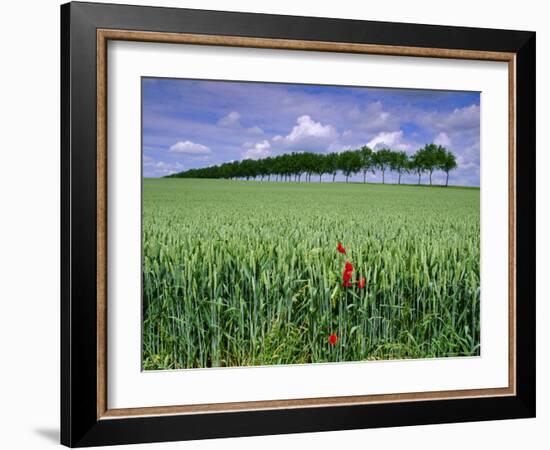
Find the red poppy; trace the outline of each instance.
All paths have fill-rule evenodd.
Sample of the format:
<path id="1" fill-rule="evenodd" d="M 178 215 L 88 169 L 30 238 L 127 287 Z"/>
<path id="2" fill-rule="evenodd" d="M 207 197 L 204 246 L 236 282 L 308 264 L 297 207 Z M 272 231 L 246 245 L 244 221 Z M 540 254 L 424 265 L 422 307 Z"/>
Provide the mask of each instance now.
<path id="1" fill-rule="evenodd" d="M 365 287 L 365 279 L 364 277 L 360 279 L 357 283 L 357 287 L 361 289 Z"/>
<path id="2" fill-rule="evenodd" d="M 346 287 L 352 287 L 353 285 L 351 282 L 352 275 L 353 269 L 353 265 L 348 261 L 347 260 L 343 273 L 343 286 Z"/>
<path id="3" fill-rule="evenodd" d="M 334 345 L 336 344 L 338 340 L 338 336 L 334 333 L 330 335 L 328 340 L 330 345 Z"/>
<path id="4" fill-rule="evenodd" d="M 341 242 L 338 242 L 338 244 L 337 248 L 338 252 L 342 254 L 346 254 L 346 251 L 344 247 L 342 246 Z"/>

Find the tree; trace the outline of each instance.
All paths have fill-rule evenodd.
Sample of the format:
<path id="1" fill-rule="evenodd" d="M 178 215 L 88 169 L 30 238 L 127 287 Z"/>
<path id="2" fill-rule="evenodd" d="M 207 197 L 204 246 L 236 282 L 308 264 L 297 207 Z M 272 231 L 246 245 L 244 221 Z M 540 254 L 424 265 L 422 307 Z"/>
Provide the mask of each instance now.
<path id="1" fill-rule="evenodd" d="M 282 174 L 285 180 L 291 181 L 290 179 L 292 172 L 292 156 L 289 154 L 283 154 L 280 158 L 281 162 L 281 166 Z"/>
<path id="2" fill-rule="evenodd" d="M 457 168 L 457 164 L 455 155 L 451 152 L 446 150 L 444 156 L 440 162 L 439 167 L 442 170 L 446 173 L 446 182 L 445 186 L 448 187 L 449 173 L 450 171 L 455 169 Z"/>
<path id="3" fill-rule="evenodd" d="M 300 181 L 302 175 L 306 173 L 306 181 L 311 181 L 311 174 L 317 174 L 321 183 L 323 174 L 331 174 L 333 183 L 339 170 L 344 174 L 348 183 L 351 175 L 363 171 L 363 182 L 366 182 L 366 174 L 368 170 L 378 169 L 382 171 L 383 183 L 385 183 L 385 171 L 389 169 L 397 173 L 399 185 L 403 173 L 412 172 L 418 175 L 418 184 L 421 183 L 422 172 L 429 171 L 430 175 L 430 185 L 432 181 L 432 174 L 434 170 L 444 170 L 447 176 L 445 186 L 448 186 L 449 173 L 458 166 L 454 155 L 443 147 L 433 144 L 429 144 L 418 150 L 409 159 L 404 151 L 395 152 L 387 148 L 374 152 L 365 145 L 357 150 L 348 150 L 341 153 L 334 153 L 294 152 L 256 160 L 248 159 L 223 163 L 173 174 L 168 177 L 183 178 L 206 178 L 243 179 L 247 180 L 268 177 L 268 182 L 274 174 L 277 181 Z"/>
<path id="4" fill-rule="evenodd" d="M 434 170 L 438 168 L 443 160 L 445 152 L 444 147 L 432 143 L 426 144 L 422 151 L 422 158 L 424 165 L 426 169 L 429 173 L 429 179 L 430 187 L 432 184 L 432 175 Z"/>
<path id="5" fill-rule="evenodd" d="M 390 168 L 393 156 L 393 152 L 387 148 L 382 148 L 373 154 L 373 158 L 374 166 L 379 169 L 382 173 L 383 179 L 383 184 L 385 184 L 385 171 Z"/>
<path id="6" fill-rule="evenodd" d="M 335 178 L 339 168 L 339 154 L 335 153 L 330 153 L 325 156 L 326 169 L 327 173 L 331 174 L 332 176 L 332 182 L 335 182 Z"/>
<path id="7" fill-rule="evenodd" d="M 399 151 L 397 152 L 392 152 L 392 155 L 390 164 L 390 168 L 398 174 L 398 184 L 400 184 L 402 174 L 407 173 L 409 169 L 409 159 L 405 151 Z"/>
<path id="8" fill-rule="evenodd" d="M 426 169 L 425 165 L 424 165 L 422 149 L 418 149 L 410 159 L 409 162 L 409 170 L 414 173 L 418 175 L 418 186 L 421 182 L 421 175 Z"/>
<path id="9" fill-rule="evenodd" d="M 338 161 L 338 167 L 346 177 L 346 183 L 348 183 L 349 176 L 355 174 L 361 170 L 361 158 L 358 152 L 350 150 L 343 152 L 339 154 Z"/>
<path id="10" fill-rule="evenodd" d="M 270 162 L 268 158 L 264 158 L 266 159 L 261 159 L 256 162 L 257 170 L 258 175 L 261 177 L 261 181 L 263 181 L 264 177 L 269 175 L 269 169 L 270 171 L 269 162 Z"/>
<path id="11" fill-rule="evenodd" d="M 304 154 L 300 153 L 293 152 L 290 156 L 289 163 L 289 171 L 291 175 L 294 175 L 294 181 L 301 182 L 301 177 L 305 169 L 303 159 Z"/>
<path id="12" fill-rule="evenodd" d="M 274 162 L 272 157 L 267 157 L 259 161 L 261 165 L 262 169 L 262 180 L 264 176 L 268 177 L 267 181 L 270 181 L 272 173 L 273 173 L 274 169 Z"/>
<path id="13" fill-rule="evenodd" d="M 312 165 L 313 167 L 312 172 L 319 175 L 319 182 L 323 181 L 322 180 L 322 174 L 329 173 L 330 169 L 328 166 L 328 161 L 327 155 L 319 154 L 312 154 Z"/>
<path id="14" fill-rule="evenodd" d="M 367 146 L 363 146 L 360 150 L 361 164 L 361 168 L 363 172 L 363 182 L 366 183 L 366 177 L 367 171 L 372 170 L 373 164 L 373 154 L 372 150 Z"/>
<path id="15" fill-rule="evenodd" d="M 248 159 L 244 159 L 246 160 L 241 161 L 241 165 L 242 175 L 243 176 L 248 180 L 251 178 L 255 178 L 257 174 L 257 165 L 256 165 L 254 160 Z"/>
<path id="16" fill-rule="evenodd" d="M 315 153 L 308 152 L 304 152 L 301 156 L 301 163 L 306 174 L 306 181 L 311 181 L 311 173 L 318 173 L 317 171 L 321 164 L 321 159 L 322 155 Z"/>

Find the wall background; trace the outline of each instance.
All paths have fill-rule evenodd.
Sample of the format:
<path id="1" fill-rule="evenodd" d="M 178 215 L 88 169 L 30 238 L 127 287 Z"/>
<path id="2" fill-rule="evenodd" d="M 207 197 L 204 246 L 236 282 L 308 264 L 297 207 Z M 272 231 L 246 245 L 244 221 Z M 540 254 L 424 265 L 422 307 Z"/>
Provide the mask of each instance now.
<path id="1" fill-rule="evenodd" d="M 33 450 L 56 446 L 58 441 L 59 403 L 59 30 L 59 0 L 33 0 L 22 2 L 10 2 L 3 5 L 0 30 L 1 38 L 2 69 L 0 73 L 0 212 L 0 416 L 1 420 L 0 447 L 10 449 L 29 448 Z M 277 436 L 134 446 L 135 448 L 184 449 L 327 448 L 373 448 L 444 449 L 484 448 L 515 449 L 522 446 L 534 449 L 547 448 L 550 423 L 550 392 L 547 381 L 550 374 L 550 327 L 543 326 L 550 317 L 547 301 L 550 291 L 545 282 L 550 269 L 545 253 L 550 250 L 548 230 L 550 221 L 546 199 L 550 191 L 544 179 L 544 169 L 550 165 L 549 147 L 550 141 L 543 126 L 550 120 L 547 104 L 550 90 L 545 80 L 550 79 L 549 55 L 550 35 L 544 3 L 528 0 L 519 3 L 506 0 L 498 3 L 469 0 L 447 4 L 431 0 L 378 2 L 358 2 L 351 0 L 304 2 L 285 0 L 258 2 L 251 0 L 232 0 L 231 4 L 222 0 L 152 1 L 131 0 L 127 3 L 225 10 L 468 26 L 532 30 L 537 32 L 537 186 L 537 259 L 538 415 L 537 419 Z"/>

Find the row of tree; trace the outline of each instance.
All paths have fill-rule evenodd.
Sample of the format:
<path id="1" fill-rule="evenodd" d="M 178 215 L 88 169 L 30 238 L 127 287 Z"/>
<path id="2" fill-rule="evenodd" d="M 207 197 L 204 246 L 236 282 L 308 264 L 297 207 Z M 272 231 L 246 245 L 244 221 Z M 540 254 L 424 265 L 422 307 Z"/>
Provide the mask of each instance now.
<path id="1" fill-rule="evenodd" d="M 363 182 L 367 182 L 367 173 L 379 170 L 382 175 L 382 182 L 385 183 L 385 172 L 394 171 L 398 176 L 398 184 L 400 184 L 402 175 L 408 173 L 418 174 L 418 184 L 421 184 L 421 176 L 425 173 L 429 173 L 429 184 L 432 185 L 432 175 L 435 170 L 443 170 L 446 174 L 446 186 L 448 185 L 449 173 L 458 166 L 454 154 L 442 146 L 431 143 L 418 150 L 409 157 L 405 151 L 394 151 L 388 148 L 383 148 L 375 152 L 366 145 L 359 149 L 327 154 L 304 152 L 289 153 L 257 160 L 246 159 L 198 169 L 192 169 L 169 176 L 179 178 L 199 178 L 252 179 L 260 178 L 269 180 L 273 177 L 277 181 L 300 181 L 303 175 L 306 181 L 311 181 L 312 175 L 318 175 L 321 182 L 323 175 L 331 175 L 333 183 L 338 172 L 342 173 L 348 182 L 350 176 L 359 173 L 363 174 Z"/>

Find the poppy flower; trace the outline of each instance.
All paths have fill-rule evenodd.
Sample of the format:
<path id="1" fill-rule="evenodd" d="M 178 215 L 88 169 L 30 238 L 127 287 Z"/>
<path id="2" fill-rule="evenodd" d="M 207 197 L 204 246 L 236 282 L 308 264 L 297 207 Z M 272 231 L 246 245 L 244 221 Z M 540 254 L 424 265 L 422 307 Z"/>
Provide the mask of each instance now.
<path id="1" fill-rule="evenodd" d="M 345 266 L 342 277 L 343 277 L 343 286 L 346 287 L 350 287 L 354 284 L 351 283 L 352 274 L 353 270 L 353 266 L 348 260 L 345 265 Z"/>
<path id="2" fill-rule="evenodd" d="M 361 289 L 365 287 L 365 279 L 363 276 L 357 283 L 357 287 Z"/>
<path id="3" fill-rule="evenodd" d="M 337 248 L 338 252 L 342 254 L 346 254 L 346 251 L 344 247 L 342 246 L 341 242 L 338 242 L 338 244 Z"/>
<path id="4" fill-rule="evenodd" d="M 338 336 L 334 333 L 330 335 L 328 340 L 330 345 L 334 345 L 336 344 L 338 340 Z"/>

